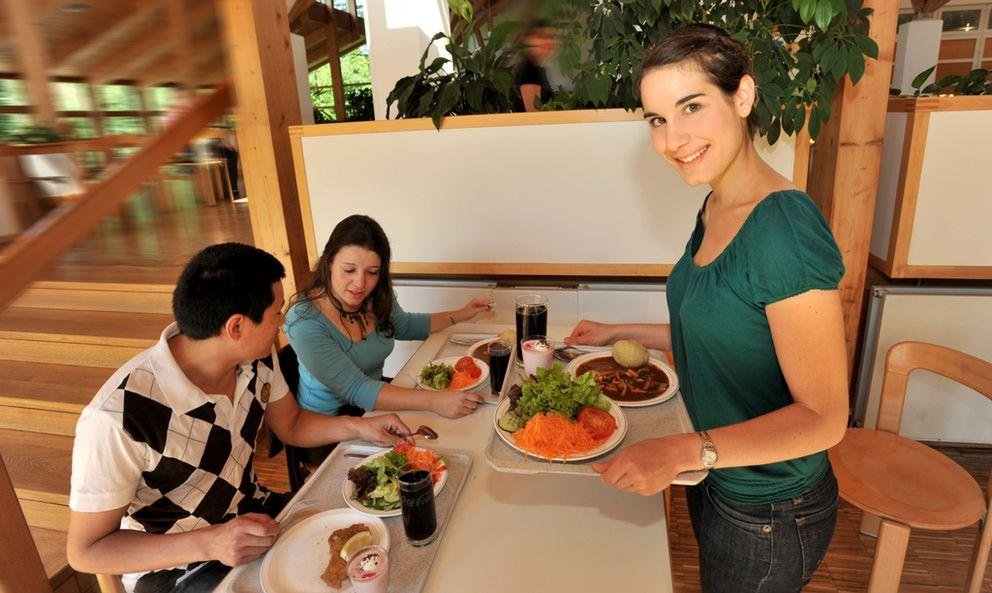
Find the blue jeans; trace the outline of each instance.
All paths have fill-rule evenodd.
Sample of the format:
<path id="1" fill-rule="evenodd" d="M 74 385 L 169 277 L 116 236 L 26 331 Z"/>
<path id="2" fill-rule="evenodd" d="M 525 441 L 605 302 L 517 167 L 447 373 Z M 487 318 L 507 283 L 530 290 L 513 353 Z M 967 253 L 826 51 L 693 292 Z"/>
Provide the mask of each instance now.
<path id="1" fill-rule="evenodd" d="M 690 517 L 699 546 L 701 584 L 703 593 L 792 593 L 800 591 L 809 581 L 825 555 L 834 532 L 837 514 L 837 482 L 831 470 L 818 485 L 799 497 L 765 504 L 743 504 L 725 499 L 705 481 L 700 484 L 686 489 Z"/>

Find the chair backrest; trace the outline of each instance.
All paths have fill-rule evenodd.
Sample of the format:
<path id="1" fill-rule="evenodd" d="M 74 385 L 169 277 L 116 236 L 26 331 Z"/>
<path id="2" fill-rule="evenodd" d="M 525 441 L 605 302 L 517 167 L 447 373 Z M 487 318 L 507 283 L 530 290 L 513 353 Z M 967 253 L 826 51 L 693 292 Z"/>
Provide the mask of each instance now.
<path id="1" fill-rule="evenodd" d="M 913 370 L 922 369 L 941 375 L 968 387 L 992 399 L 992 363 L 953 349 L 933 344 L 906 341 L 895 344 L 888 351 L 879 407 L 876 429 L 898 434 L 901 422 L 909 375 Z"/>
<path id="2" fill-rule="evenodd" d="M 298 358 L 292 346 L 288 344 L 279 349 L 278 354 L 278 358 L 281 372 L 293 396 L 297 398 L 300 377 L 299 375 Z"/>

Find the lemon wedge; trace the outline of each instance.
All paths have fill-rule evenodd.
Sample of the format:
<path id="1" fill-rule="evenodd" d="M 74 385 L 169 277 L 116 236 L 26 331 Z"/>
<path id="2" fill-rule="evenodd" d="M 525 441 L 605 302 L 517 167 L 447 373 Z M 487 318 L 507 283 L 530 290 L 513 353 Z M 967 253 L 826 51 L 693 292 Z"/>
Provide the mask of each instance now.
<path id="1" fill-rule="evenodd" d="M 357 533 L 348 539 L 343 546 L 340 553 L 340 557 L 347 562 L 360 550 L 373 544 L 372 536 L 370 531 L 363 531 Z"/>

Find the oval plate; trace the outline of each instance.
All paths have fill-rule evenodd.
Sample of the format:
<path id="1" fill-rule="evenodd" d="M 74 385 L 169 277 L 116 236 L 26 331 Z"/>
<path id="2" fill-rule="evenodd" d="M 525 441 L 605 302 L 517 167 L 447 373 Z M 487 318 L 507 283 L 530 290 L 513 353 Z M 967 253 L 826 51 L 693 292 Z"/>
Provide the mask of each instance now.
<path id="1" fill-rule="evenodd" d="M 513 434 L 502 429 L 498 425 L 498 419 L 509 410 L 510 402 L 509 398 L 505 398 L 497 405 L 493 419 L 494 429 L 501 439 L 514 449 L 529 457 L 544 461 L 556 461 L 566 463 L 580 462 L 595 458 L 611 451 L 620 445 L 627 432 L 628 426 L 626 417 L 622 411 L 612 399 L 609 413 L 616 419 L 617 427 L 613 434 L 605 441 L 593 449 L 583 454 L 567 458 L 557 457 L 550 459 L 530 452 L 516 445 L 513 438 Z"/>
<path id="2" fill-rule="evenodd" d="M 678 381 L 676 373 L 670 366 L 651 356 L 648 363 L 660 369 L 666 376 L 668 380 L 668 387 L 661 393 L 656 396 L 640 401 L 622 401 L 610 399 L 622 407 L 641 407 L 655 405 L 666 401 L 675 395 L 678 391 Z M 597 360 L 603 358 L 611 358 L 613 354 L 609 351 L 584 354 L 575 358 L 566 367 L 566 372 L 575 379 L 579 366 L 590 360 Z"/>
<path id="3" fill-rule="evenodd" d="M 328 538 L 332 532 L 356 523 L 362 523 L 368 526 L 372 534 L 373 542 L 388 550 L 390 542 L 389 533 L 383 521 L 375 517 L 366 516 L 350 509 L 340 508 L 318 513 L 302 520 L 281 534 L 271 549 L 266 553 L 260 569 L 260 579 L 264 593 L 311 593 L 315 591 L 326 591 L 338 593 L 353 592 L 351 582 L 345 578 L 340 589 L 331 588 L 320 578 L 329 561 Z"/>
<path id="4" fill-rule="evenodd" d="M 377 517 L 389 517 L 401 515 L 401 509 L 399 505 L 394 509 L 390 510 L 380 510 L 367 507 L 359 501 L 352 498 L 355 490 L 354 483 L 345 476 L 342 485 L 342 494 L 346 504 L 354 510 L 366 515 Z M 434 486 L 434 493 L 436 497 L 442 490 L 448 478 L 448 471 L 446 468 L 441 474 L 440 478 Z M 391 449 L 387 449 L 373 454 L 367 457 L 353 467 L 357 467 L 365 464 L 372 459 L 383 455 Z M 419 447 L 414 448 L 421 451 L 428 451 L 430 450 Z"/>
<path id="5" fill-rule="evenodd" d="M 473 383 L 467 386 L 460 388 L 454 390 L 458 391 L 467 391 L 473 389 L 488 380 L 489 374 L 489 367 L 487 363 L 477 358 L 473 358 L 474 362 L 478 365 L 482 372 L 479 378 Z M 434 360 L 429 364 L 446 364 L 453 367 L 462 356 L 452 356 Z M 420 371 L 424 370 L 422 368 L 417 374 L 417 385 L 423 389 L 433 391 L 438 391 L 420 380 Z"/>

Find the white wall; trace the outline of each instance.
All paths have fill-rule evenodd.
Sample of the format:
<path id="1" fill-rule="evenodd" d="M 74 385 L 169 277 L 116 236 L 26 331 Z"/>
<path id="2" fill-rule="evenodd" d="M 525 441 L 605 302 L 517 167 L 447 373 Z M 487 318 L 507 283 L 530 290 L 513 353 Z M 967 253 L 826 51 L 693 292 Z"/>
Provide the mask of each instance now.
<path id="1" fill-rule="evenodd" d="M 301 120 L 303 124 L 314 124 L 312 98 L 311 98 L 308 74 L 308 65 L 307 61 L 305 41 L 303 36 L 290 33 L 297 90 L 301 112 Z"/>
<path id="2" fill-rule="evenodd" d="M 365 20 L 375 113 L 375 119 L 386 119 L 386 99 L 399 79 L 417 73 L 419 61 L 431 38 L 438 32 L 450 33 L 447 0 L 366 0 Z M 443 46 L 435 43 L 428 58 L 428 63 L 438 55 L 449 56 Z"/>

